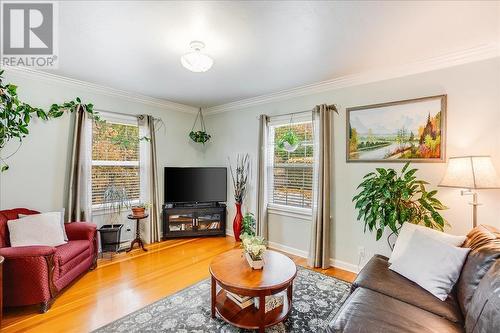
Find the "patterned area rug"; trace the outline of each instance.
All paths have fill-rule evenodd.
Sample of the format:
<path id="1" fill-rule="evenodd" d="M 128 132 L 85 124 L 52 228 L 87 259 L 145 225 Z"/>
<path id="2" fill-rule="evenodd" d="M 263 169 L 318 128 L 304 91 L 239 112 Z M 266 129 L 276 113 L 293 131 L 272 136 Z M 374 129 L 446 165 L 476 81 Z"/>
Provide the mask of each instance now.
<path id="1" fill-rule="evenodd" d="M 93 333 L 138 332 L 175 332 L 179 333 L 230 332 L 239 333 L 251 331 L 238 329 L 218 318 L 212 319 L 210 313 L 210 280 L 206 279 L 175 294 L 160 300 L 101 328 Z M 298 273 L 294 282 L 293 307 L 289 317 L 285 322 L 266 329 L 266 333 L 289 332 L 322 332 L 338 310 L 349 294 L 350 284 L 346 282 L 298 266 Z"/>

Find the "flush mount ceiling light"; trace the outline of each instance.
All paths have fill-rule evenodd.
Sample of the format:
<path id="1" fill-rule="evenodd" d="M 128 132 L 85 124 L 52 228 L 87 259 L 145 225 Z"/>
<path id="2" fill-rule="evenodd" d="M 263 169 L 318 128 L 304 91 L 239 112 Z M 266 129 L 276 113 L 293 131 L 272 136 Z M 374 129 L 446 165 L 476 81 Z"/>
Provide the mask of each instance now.
<path id="1" fill-rule="evenodd" d="M 213 59 L 200 51 L 206 46 L 203 42 L 199 41 L 193 41 L 190 43 L 190 47 L 193 51 L 183 55 L 181 58 L 181 64 L 187 69 L 193 72 L 206 72 L 212 67 L 213 63 Z"/>

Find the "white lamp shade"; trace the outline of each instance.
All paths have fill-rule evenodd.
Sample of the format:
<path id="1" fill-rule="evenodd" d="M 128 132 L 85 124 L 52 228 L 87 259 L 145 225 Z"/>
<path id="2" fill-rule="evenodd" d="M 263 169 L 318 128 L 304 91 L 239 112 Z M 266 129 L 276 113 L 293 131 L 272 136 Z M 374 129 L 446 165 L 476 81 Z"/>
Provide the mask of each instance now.
<path id="1" fill-rule="evenodd" d="M 500 179 L 497 174 L 490 156 L 466 156 L 464 157 L 453 157 L 449 159 L 446 172 L 439 186 L 469 189 L 487 189 L 500 188 Z"/>
<path id="2" fill-rule="evenodd" d="M 213 59 L 197 50 L 186 54 L 181 57 L 181 62 L 184 67 L 189 70 L 193 72 L 206 72 L 212 67 L 213 63 Z"/>

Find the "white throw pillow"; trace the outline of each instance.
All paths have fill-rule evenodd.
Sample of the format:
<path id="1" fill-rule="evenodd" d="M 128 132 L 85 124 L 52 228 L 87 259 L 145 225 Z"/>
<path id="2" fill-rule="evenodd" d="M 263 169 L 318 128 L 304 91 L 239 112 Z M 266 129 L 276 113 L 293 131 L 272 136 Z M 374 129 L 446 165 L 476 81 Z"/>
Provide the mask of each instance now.
<path id="1" fill-rule="evenodd" d="M 51 213 L 46 213 L 30 215 L 16 220 L 10 220 L 7 222 L 10 236 L 10 242 L 12 247 L 27 246 L 34 246 L 38 245 L 45 246 L 58 246 L 66 243 L 64 237 L 61 226 L 61 219 L 60 212 L 49 212 Z"/>
<path id="2" fill-rule="evenodd" d="M 421 286 L 442 301 L 446 299 L 459 277 L 463 265 L 470 249 L 453 246 L 437 240 L 418 230 L 416 230 L 411 237 L 405 249 L 399 257 L 397 257 L 389 268 Z"/>
<path id="3" fill-rule="evenodd" d="M 389 263 L 392 264 L 396 259 L 400 257 L 405 250 L 413 233 L 417 230 L 434 239 L 445 243 L 454 246 L 461 246 L 464 242 L 467 236 L 458 236 L 452 235 L 423 226 L 410 223 L 404 223 L 401 229 L 397 239 L 392 253 L 389 259 Z"/>
<path id="4" fill-rule="evenodd" d="M 59 213 L 61 214 L 60 221 L 65 241 L 68 241 L 68 237 L 66 233 L 65 227 L 65 223 L 64 219 L 65 215 L 65 208 L 62 208 Z M 25 214 L 18 214 L 19 219 L 20 218 L 25 218 L 23 217 L 34 215 L 32 214 L 27 215 Z"/>

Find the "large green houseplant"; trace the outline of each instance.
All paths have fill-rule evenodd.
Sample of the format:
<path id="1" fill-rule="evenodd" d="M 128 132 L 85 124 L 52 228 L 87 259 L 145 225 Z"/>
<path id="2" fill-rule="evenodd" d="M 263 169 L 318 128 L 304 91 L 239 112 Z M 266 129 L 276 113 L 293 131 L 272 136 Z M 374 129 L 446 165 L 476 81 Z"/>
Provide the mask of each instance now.
<path id="1" fill-rule="evenodd" d="M 406 163 L 400 174 L 393 169 L 377 168 L 375 172 L 371 172 L 364 176 L 362 183 L 357 188 L 361 191 L 352 199 L 358 212 L 357 221 L 362 220 L 364 224 L 364 230 L 376 231 L 376 240 L 381 238 L 386 227 L 390 228 L 391 232 L 388 238 L 389 247 L 393 248 L 389 239 L 393 234 L 398 235 L 401 228 L 404 223 L 422 224 L 433 229 L 443 230 L 446 222 L 439 212 L 447 208 L 435 197 L 437 190 L 427 191 L 426 187 L 428 183 L 415 177 L 416 169 L 409 169 L 410 164 Z"/>
<path id="2" fill-rule="evenodd" d="M 6 171 L 9 167 L 6 162 L 8 158 L 15 154 L 21 145 L 23 140 L 29 133 L 29 127 L 32 119 L 36 117 L 45 121 L 51 119 L 60 117 L 66 112 L 72 113 L 82 108 L 87 112 L 92 119 L 99 120 L 98 112 L 93 111 L 93 104 L 84 104 L 79 97 L 74 100 L 58 104 L 52 104 L 48 111 L 30 105 L 20 100 L 17 91 L 17 86 L 9 83 L 3 84 L 3 75 L 4 71 L 0 69 L 0 173 Z M 8 156 L 1 156 L 2 151 L 5 147 L 13 138 L 19 140 L 19 146 L 13 153 Z"/>

